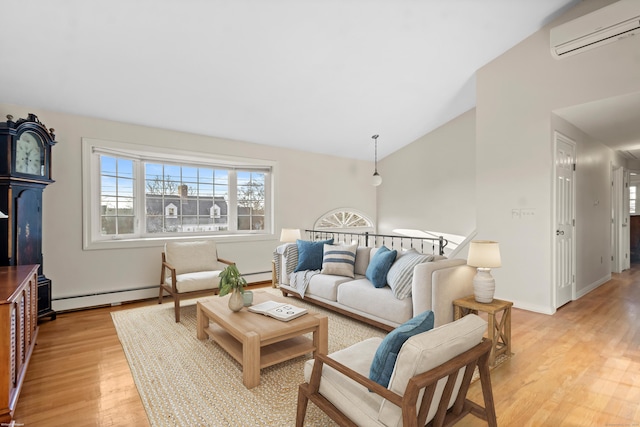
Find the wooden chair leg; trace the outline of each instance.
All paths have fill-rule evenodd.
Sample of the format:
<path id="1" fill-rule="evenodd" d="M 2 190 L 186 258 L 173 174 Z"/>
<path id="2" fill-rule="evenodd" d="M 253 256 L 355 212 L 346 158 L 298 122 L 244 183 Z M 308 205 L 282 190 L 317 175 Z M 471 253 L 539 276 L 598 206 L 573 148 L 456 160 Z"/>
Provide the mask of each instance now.
<path id="1" fill-rule="evenodd" d="M 158 304 L 161 304 L 163 299 L 163 290 L 162 283 L 159 288 L 159 295 Z"/>
<path id="2" fill-rule="evenodd" d="M 174 295 L 174 301 L 175 319 L 176 323 L 180 322 L 180 298 L 176 295 Z"/>
<path id="3" fill-rule="evenodd" d="M 303 427 L 308 403 L 307 388 L 308 385 L 306 383 L 300 384 L 298 392 L 298 397 L 296 419 L 296 427 Z"/>
<path id="4" fill-rule="evenodd" d="M 487 419 L 488 427 L 497 427 L 497 421 L 492 390 L 492 386 L 490 378 L 489 360 L 489 355 L 485 354 L 480 360 L 478 367 L 480 375 L 481 386 L 484 400 L 484 408 Z"/>

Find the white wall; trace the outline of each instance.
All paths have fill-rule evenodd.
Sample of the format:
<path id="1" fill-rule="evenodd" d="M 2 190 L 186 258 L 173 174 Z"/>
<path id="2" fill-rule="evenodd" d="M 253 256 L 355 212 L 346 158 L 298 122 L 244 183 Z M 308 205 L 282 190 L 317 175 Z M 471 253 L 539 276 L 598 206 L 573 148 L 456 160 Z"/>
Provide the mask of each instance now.
<path id="1" fill-rule="evenodd" d="M 475 196 L 475 109 L 472 109 L 382 160 L 378 169 L 383 178 L 383 183 L 378 189 L 378 232 L 383 233 L 390 233 L 397 228 L 435 231 L 466 236 L 475 230 L 476 203 Z"/>
<path id="2" fill-rule="evenodd" d="M 585 14 L 611 3 L 611 1 L 585 0 L 554 23 L 544 28 L 478 71 L 477 76 L 476 136 L 477 208 L 478 237 L 499 240 L 501 247 L 503 267 L 493 271 L 496 282 L 496 296 L 513 301 L 520 307 L 548 313 L 554 313 L 552 277 L 552 247 L 554 227 L 552 217 L 553 139 L 552 110 L 640 90 L 640 37 L 633 37 L 561 60 L 552 59 L 549 48 L 549 29 L 553 26 Z M 511 208 L 533 208 L 536 214 L 525 221 L 511 219 Z M 597 240 L 581 229 L 576 237 L 578 246 L 610 244 Z M 583 271 L 577 275 L 588 282 L 590 274 Z"/>
<path id="3" fill-rule="evenodd" d="M 42 110 L 34 107 L 0 104 L 0 116 L 12 114 L 16 120 L 34 112 L 47 127 L 55 128 L 57 144 L 53 148 L 53 177 L 56 182 L 45 188 L 43 200 L 43 240 L 44 272 L 53 282 L 54 309 L 66 309 L 128 300 L 156 295 L 160 276 L 160 257 L 163 241 L 157 241 L 156 247 L 83 251 L 82 246 L 82 196 L 81 137 L 87 137 L 182 149 L 272 160 L 277 162 L 274 235 L 250 239 L 220 239 L 218 248 L 221 257 L 236 261 L 241 271 L 248 276 L 249 281 L 270 279 L 272 252 L 277 245 L 281 228 L 311 228 L 318 217 L 335 208 L 351 207 L 363 212 L 375 219 L 375 190 L 370 184 L 371 162 L 360 161 L 197 135 Z M 65 298 L 104 293 L 144 287 L 156 287 L 151 290 L 124 292 L 70 299 Z"/>

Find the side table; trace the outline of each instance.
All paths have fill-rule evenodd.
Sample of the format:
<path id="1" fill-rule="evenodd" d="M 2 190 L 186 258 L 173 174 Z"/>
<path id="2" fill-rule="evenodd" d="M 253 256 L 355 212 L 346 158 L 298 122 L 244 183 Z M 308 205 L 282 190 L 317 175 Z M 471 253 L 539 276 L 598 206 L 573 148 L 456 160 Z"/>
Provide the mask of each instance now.
<path id="1" fill-rule="evenodd" d="M 490 366 L 494 366 L 496 357 L 502 354 L 511 355 L 511 312 L 512 302 L 503 300 L 495 299 L 490 303 L 482 303 L 475 301 L 475 297 L 473 295 L 462 298 L 453 301 L 454 309 L 454 320 L 457 320 L 470 313 L 476 314 L 480 311 L 488 314 L 488 337 L 492 342 L 492 349 L 490 355 L 489 362 Z"/>

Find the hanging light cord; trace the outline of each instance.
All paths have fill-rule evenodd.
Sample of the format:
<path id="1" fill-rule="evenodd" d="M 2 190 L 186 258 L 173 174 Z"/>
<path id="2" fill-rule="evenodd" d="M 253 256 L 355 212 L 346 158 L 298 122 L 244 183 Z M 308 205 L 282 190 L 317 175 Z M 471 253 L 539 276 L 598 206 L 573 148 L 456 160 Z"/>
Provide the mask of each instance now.
<path id="1" fill-rule="evenodd" d="M 374 151 L 374 174 L 377 174 L 377 138 L 380 136 L 376 134 L 371 137 L 374 139 L 375 146 Z"/>

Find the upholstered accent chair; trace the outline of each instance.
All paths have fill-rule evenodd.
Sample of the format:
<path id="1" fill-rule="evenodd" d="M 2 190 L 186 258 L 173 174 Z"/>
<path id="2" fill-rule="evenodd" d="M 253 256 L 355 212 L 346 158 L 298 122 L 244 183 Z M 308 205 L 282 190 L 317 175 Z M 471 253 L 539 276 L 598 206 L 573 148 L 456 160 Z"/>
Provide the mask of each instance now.
<path id="1" fill-rule="evenodd" d="M 487 421 L 489 426 L 497 426 L 488 364 L 491 342 L 482 338 L 488 324 L 481 318 L 472 314 L 456 321 L 410 337 L 401 347 L 387 388 L 369 379 L 370 367 L 382 339 L 371 338 L 329 355 L 319 355 L 305 364 L 305 382 L 299 386 L 296 426 L 303 426 L 309 399 L 341 426 L 394 426 L 414 427 L 427 425 L 438 426 L 450 426 L 471 413 Z M 484 400 L 484 407 L 465 398 L 476 366 L 479 371 Z"/>
<path id="2" fill-rule="evenodd" d="M 176 322 L 180 322 L 180 300 L 184 298 L 191 298 L 200 296 L 217 294 L 220 280 L 219 275 L 226 266 L 235 264 L 231 261 L 218 258 L 216 243 L 212 240 L 205 240 L 201 241 L 177 242 L 166 242 L 162 256 L 161 279 L 159 293 L 159 303 L 162 303 L 164 291 L 168 293 L 174 300 Z"/>

